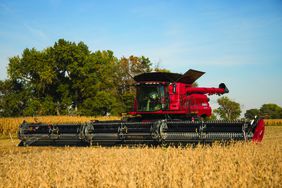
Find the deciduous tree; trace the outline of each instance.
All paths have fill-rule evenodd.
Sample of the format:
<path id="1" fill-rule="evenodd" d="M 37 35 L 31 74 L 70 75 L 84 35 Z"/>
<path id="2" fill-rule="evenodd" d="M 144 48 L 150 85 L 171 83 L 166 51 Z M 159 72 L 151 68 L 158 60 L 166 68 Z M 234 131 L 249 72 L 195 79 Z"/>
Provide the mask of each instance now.
<path id="1" fill-rule="evenodd" d="M 130 110 L 133 103 L 135 93 L 133 77 L 138 74 L 151 71 L 152 64 L 149 59 L 143 56 L 139 57 L 133 55 L 128 58 L 123 58 L 119 59 L 115 57 L 113 52 L 109 50 L 91 52 L 86 45 L 82 42 L 77 43 L 59 39 L 54 45 L 38 52 L 35 48 L 23 50 L 22 56 L 17 56 L 11 57 L 8 67 L 8 79 L 0 82 L 0 116 L 17 116 L 24 115 L 28 116 L 39 115 L 53 115 L 74 114 L 91 115 L 118 114 Z"/>
<path id="2" fill-rule="evenodd" d="M 245 118 L 250 119 L 254 119 L 257 115 L 258 117 L 260 113 L 259 109 L 251 109 L 247 110 L 245 114 Z"/>
<path id="3" fill-rule="evenodd" d="M 219 105 L 219 107 L 213 111 L 222 118 L 220 119 L 227 120 L 234 120 L 240 117 L 241 111 L 240 104 L 236 102 L 229 99 L 228 97 L 224 96 L 220 98 L 217 101 Z"/>
<path id="4" fill-rule="evenodd" d="M 260 109 L 260 111 L 261 115 L 262 115 L 267 118 L 272 119 L 278 119 L 282 118 L 282 108 L 276 104 L 271 104 L 271 103 L 269 104 L 263 104 Z"/>

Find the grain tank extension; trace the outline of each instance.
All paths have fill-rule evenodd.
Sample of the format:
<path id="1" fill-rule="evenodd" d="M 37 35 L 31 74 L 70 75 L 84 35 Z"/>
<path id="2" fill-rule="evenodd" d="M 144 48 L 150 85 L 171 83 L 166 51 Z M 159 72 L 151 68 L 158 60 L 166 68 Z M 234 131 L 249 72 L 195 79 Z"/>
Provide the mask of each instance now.
<path id="1" fill-rule="evenodd" d="M 230 92 L 223 82 L 217 88 L 198 87 L 194 87 L 193 83 L 205 73 L 203 72 L 190 69 L 184 74 L 156 72 L 144 73 L 134 77 L 136 89 L 136 95 L 133 110 L 128 113 L 128 117 L 118 121 L 94 121 L 78 124 L 58 124 L 30 123 L 24 122 L 20 125 L 18 135 L 21 141 L 20 146 L 35 145 L 94 145 L 147 144 L 151 145 L 174 144 L 201 143 L 207 143 L 217 141 L 222 141 L 241 140 L 259 142 L 262 140 L 264 132 L 264 123 L 263 119 L 257 119 L 250 121 L 205 121 L 212 113 L 208 96 L 213 95 L 221 95 Z"/>

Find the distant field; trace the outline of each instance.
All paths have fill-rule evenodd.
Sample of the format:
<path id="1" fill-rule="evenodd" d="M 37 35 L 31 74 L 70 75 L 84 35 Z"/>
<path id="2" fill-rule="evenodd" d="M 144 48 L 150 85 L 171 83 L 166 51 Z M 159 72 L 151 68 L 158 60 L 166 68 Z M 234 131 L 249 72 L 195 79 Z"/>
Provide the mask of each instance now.
<path id="1" fill-rule="evenodd" d="M 0 135 L 8 135 L 9 133 L 14 134 L 17 132 L 19 126 L 24 120 L 28 122 L 33 122 L 37 121 L 38 122 L 54 124 L 57 123 L 81 123 L 86 122 L 92 120 L 116 120 L 120 119 L 120 117 L 114 116 L 93 117 L 82 116 L 40 116 L 36 117 L 29 117 L 9 118 L 0 118 Z"/>
<path id="2" fill-rule="evenodd" d="M 9 118 L 0 118 L 0 135 L 9 135 L 9 133 L 14 134 L 12 135 L 16 134 L 19 125 L 25 120 L 29 122 L 35 122 L 35 121 L 52 124 L 53 123 L 81 123 L 86 122 L 92 120 L 117 120 L 121 118 L 121 117 L 116 116 L 112 116 L 106 117 L 105 116 L 101 117 L 96 117 L 76 116 L 41 116 L 37 117 L 29 117 Z M 274 120 L 265 120 L 266 125 L 269 126 L 281 126 L 282 124 L 282 119 L 276 119 Z"/>
<path id="3" fill-rule="evenodd" d="M 282 119 L 269 119 L 265 120 L 266 127 L 267 126 L 282 126 Z"/>
<path id="4" fill-rule="evenodd" d="M 153 187 L 246 187 L 281 187 L 282 183 L 282 126 L 267 126 L 265 137 L 261 144 L 245 143 L 239 143 L 223 146 L 216 144 L 211 147 L 204 146 L 180 148 L 176 148 L 170 147 L 166 148 L 134 147 L 136 148 L 118 147 L 107 148 L 99 147 L 17 147 L 18 139 L 0 139 L 0 187 Z"/>

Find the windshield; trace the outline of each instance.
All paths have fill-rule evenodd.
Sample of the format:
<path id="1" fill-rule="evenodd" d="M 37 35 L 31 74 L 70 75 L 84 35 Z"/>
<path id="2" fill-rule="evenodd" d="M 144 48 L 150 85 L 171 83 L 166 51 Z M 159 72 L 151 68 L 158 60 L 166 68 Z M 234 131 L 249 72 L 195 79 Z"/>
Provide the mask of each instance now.
<path id="1" fill-rule="evenodd" d="M 137 88 L 137 95 L 138 107 L 138 111 L 157 111 L 162 109 L 163 107 L 164 109 L 164 104 L 162 107 L 162 102 L 161 102 L 164 98 L 165 93 L 164 90 L 164 86 L 162 85 L 139 85 Z"/>

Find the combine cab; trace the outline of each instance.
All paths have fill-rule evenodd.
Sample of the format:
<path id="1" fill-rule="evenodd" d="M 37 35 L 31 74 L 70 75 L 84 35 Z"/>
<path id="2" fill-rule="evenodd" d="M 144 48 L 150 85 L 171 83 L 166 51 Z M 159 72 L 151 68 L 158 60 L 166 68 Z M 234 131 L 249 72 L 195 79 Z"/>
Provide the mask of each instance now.
<path id="1" fill-rule="evenodd" d="M 21 146 L 32 145 L 108 145 L 131 144 L 147 144 L 152 145 L 169 144 L 206 143 L 217 141 L 222 141 L 241 140 L 259 142 L 262 140 L 264 132 L 264 122 L 261 118 L 249 122 L 235 121 L 204 121 L 207 117 L 211 116 L 211 109 L 208 96 L 214 94 L 221 95 L 229 92 L 226 86 L 222 83 L 216 88 L 194 87 L 192 84 L 205 73 L 191 69 L 184 74 L 154 72 L 141 74 L 134 77 L 136 84 L 136 96 L 134 104 L 134 110 L 128 113 L 129 117 L 119 121 L 93 121 L 81 124 L 56 124 L 52 125 L 39 123 L 29 123 L 23 122 L 19 128 L 19 137 Z"/>

